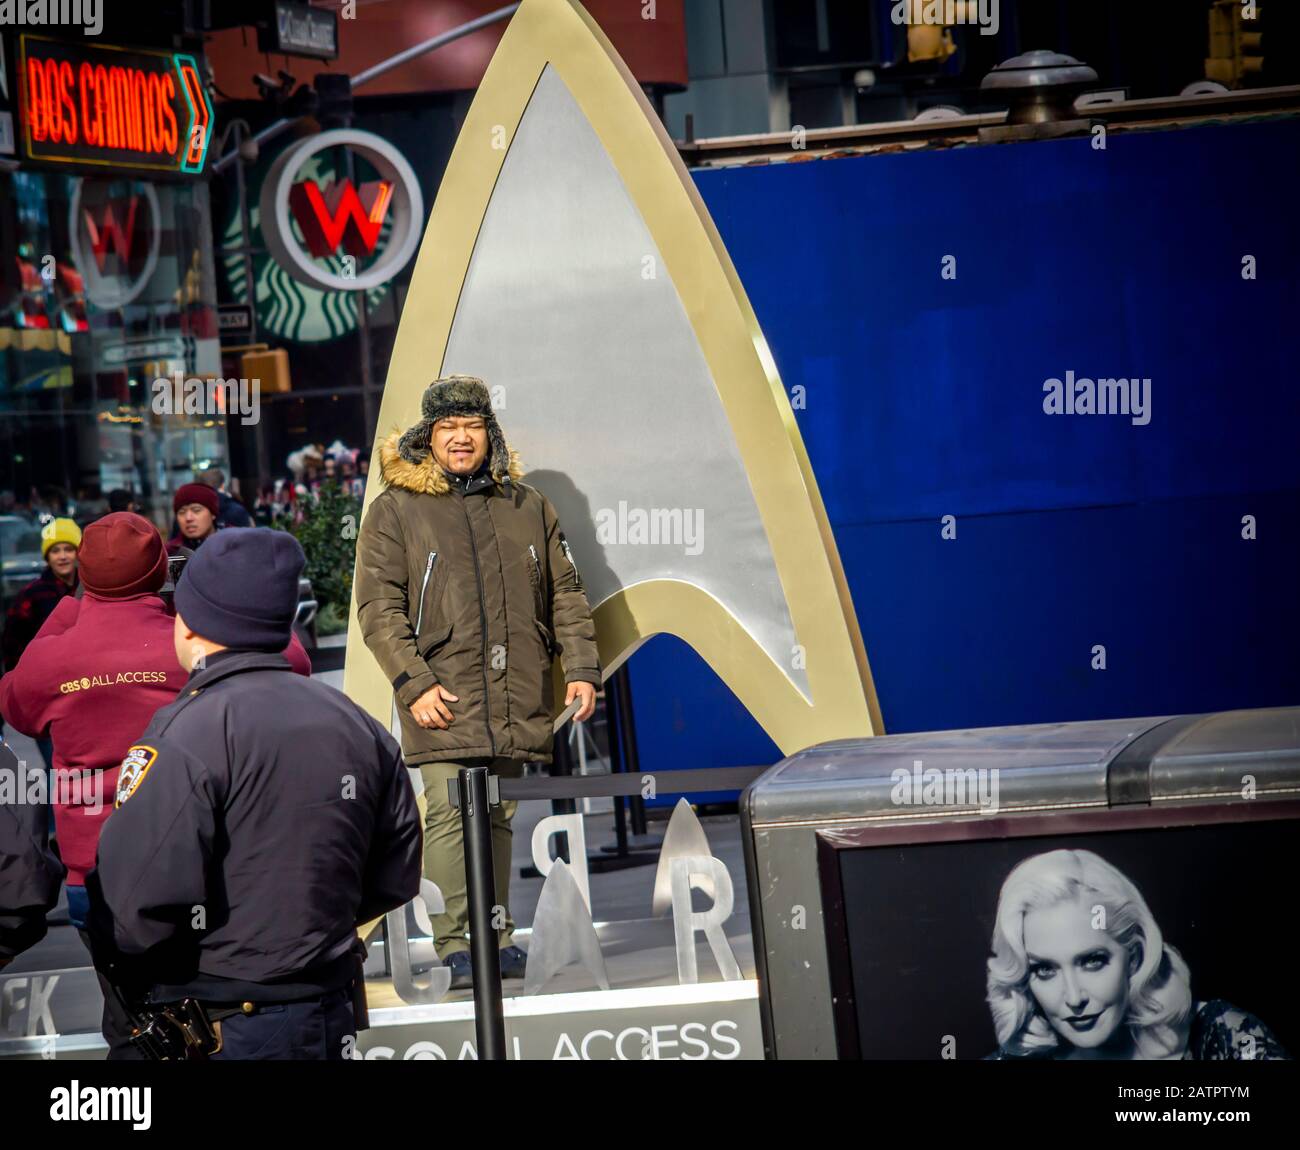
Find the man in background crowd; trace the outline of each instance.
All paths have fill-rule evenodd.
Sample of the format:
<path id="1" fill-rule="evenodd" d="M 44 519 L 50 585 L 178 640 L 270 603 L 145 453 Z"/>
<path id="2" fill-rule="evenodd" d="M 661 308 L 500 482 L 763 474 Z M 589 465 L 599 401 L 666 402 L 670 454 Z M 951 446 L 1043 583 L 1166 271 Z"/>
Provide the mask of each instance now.
<path id="1" fill-rule="evenodd" d="M 216 533 L 219 527 L 220 502 L 218 491 L 206 484 L 197 482 L 181 485 L 173 496 L 173 506 L 176 518 L 176 530 L 167 545 L 167 552 L 173 555 L 196 551 L 202 543 Z"/>
<path id="2" fill-rule="evenodd" d="M 143 510 L 132 491 L 125 489 L 116 489 L 108 493 L 109 512 L 129 512 L 137 514 L 143 514 Z"/>
<path id="3" fill-rule="evenodd" d="M 219 504 L 217 518 L 219 527 L 254 527 L 253 518 L 245 507 L 226 490 L 226 478 L 221 468 L 211 468 L 196 474 L 196 480 L 211 487 L 217 491 Z"/>

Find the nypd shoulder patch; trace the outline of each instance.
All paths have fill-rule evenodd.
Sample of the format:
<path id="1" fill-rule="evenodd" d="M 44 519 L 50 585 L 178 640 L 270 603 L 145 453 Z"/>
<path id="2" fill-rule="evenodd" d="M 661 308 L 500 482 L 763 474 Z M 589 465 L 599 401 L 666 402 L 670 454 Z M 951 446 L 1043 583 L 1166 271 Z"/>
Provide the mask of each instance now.
<path id="1" fill-rule="evenodd" d="M 120 808 L 135 792 L 143 781 L 158 754 L 156 749 L 147 745 L 135 745 L 130 748 L 121 765 L 117 783 L 114 808 Z"/>

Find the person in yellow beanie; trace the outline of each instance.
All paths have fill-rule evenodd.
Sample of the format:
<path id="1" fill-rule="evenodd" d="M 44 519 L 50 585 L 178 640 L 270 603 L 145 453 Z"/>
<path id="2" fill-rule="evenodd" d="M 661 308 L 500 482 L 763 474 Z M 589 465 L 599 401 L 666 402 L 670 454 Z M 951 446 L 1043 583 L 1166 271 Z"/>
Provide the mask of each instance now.
<path id="1" fill-rule="evenodd" d="M 4 671 L 13 671 L 23 653 L 62 599 L 79 593 L 78 555 L 83 535 L 79 526 L 71 518 L 55 518 L 45 524 L 41 532 L 42 555 L 46 562 L 45 570 L 14 597 L 6 611 L 3 635 L 0 639 L 0 651 L 3 655 Z M 46 735 L 35 738 L 48 770 L 52 764 L 52 743 Z"/>
<path id="2" fill-rule="evenodd" d="M 4 670 L 13 670 L 23 652 L 63 597 L 76 594 L 79 590 L 78 557 L 82 536 L 79 526 L 70 518 L 54 518 L 43 526 L 41 533 L 42 555 L 46 562 L 46 569 L 14 597 L 7 609 L 3 637 Z"/>
<path id="3" fill-rule="evenodd" d="M 41 533 L 43 558 L 50 562 L 52 552 L 57 547 L 71 548 L 71 552 L 64 552 L 65 558 L 70 558 L 71 562 L 67 566 L 68 573 L 75 571 L 76 554 L 80 547 L 82 538 L 81 529 L 73 519 L 60 517 L 52 519 L 43 526 Z"/>

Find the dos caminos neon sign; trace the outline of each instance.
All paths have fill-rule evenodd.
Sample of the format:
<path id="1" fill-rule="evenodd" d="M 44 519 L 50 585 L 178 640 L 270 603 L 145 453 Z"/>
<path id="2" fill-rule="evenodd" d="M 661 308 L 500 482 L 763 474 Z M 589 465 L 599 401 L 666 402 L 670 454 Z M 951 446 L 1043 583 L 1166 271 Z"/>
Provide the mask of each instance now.
<path id="1" fill-rule="evenodd" d="M 24 35 L 20 50 L 22 141 L 28 160 L 199 175 L 203 171 L 214 110 L 201 84 L 196 60 L 191 55 L 84 45 Z"/>

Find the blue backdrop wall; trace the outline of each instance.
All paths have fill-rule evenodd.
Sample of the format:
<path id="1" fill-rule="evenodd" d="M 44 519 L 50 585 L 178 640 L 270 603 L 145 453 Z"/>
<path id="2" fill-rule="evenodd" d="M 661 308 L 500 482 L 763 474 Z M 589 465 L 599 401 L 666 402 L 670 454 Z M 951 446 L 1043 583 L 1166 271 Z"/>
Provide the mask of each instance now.
<path id="1" fill-rule="evenodd" d="M 1300 120 L 1111 135 L 1104 152 L 1079 139 L 700 171 L 695 180 L 732 256 L 789 391 L 840 549 L 889 732 L 1214 710 L 1300 703 L 1300 384 L 1296 367 L 1300 306 L 1300 240 L 1294 192 L 1300 180 Z M 775 762 L 781 754 L 708 667 L 677 638 L 657 636 L 629 661 L 645 769 Z M 1043 382 L 1075 376 L 1150 379 L 1150 423 L 1135 425 L 1127 415 L 1046 415 Z M 956 539 L 941 538 L 941 516 L 955 516 Z M 1257 539 L 1243 539 L 1243 516 L 1255 517 Z M 1093 670 L 1095 645 L 1105 646 L 1106 669 Z M 1242 278 L 1245 257 L 1255 257 L 1257 279 Z M 942 278 L 945 257 L 954 257 L 956 279 Z"/>

